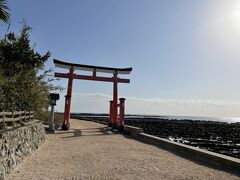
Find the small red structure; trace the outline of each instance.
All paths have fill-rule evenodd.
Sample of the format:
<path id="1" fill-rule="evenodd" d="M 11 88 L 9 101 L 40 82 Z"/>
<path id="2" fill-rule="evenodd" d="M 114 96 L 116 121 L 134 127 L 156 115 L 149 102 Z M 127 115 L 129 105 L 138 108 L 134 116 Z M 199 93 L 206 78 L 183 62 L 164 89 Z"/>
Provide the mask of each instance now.
<path id="1" fill-rule="evenodd" d="M 120 99 L 120 104 L 119 105 L 120 109 L 119 118 L 119 126 L 122 127 L 124 122 L 124 117 L 125 111 L 124 113 L 125 109 L 125 98 L 120 98 L 119 101 Z"/>
<path id="2" fill-rule="evenodd" d="M 118 83 L 130 83 L 130 79 L 123 79 L 118 77 L 119 74 L 130 74 L 132 70 L 132 68 L 115 68 L 105 67 L 86 65 L 70 63 L 54 59 L 53 61 L 54 61 L 55 66 L 60 68 L 69 69 L 69 73 L 55 73 L 55 77 L 63 78 L 67 78 L 68 80 L 68 85 L 67 94 L 65 97 L 65 105 L 64 120 L 62 125 L 62 129 L 64 130 L 68 130 L 70 126 L 70 121 L 69 123 L 70 115 L 71 97 L 72 93 L 72 89 L 73 79 L 86 80 L 96 81 L 113 82 L 113 101 L 110 101 L 109 116 L 109 123 L 112 127 L 123 126 L 124 120 L 124 103 L 125 99 L 124 98 L 120 98 L 120 104 L 118 104 Z M 90 71 L 92 72 L 92 75 L 79 75 L 74 73 L 75 70 Z M 97 76 L 97 72 L 108 73 L 114 74 L 113 75 L 113 77 L 107 77 Z M 120 109 L 119 119 L 118 117 L 118 106 Z"/>

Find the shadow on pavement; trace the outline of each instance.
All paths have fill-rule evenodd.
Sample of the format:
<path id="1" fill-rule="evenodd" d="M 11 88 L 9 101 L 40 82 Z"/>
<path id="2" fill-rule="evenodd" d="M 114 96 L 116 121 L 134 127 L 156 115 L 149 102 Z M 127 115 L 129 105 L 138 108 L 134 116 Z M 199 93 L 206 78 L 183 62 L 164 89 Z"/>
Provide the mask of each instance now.
<path id="1" fill-rule="evenodd" d="M 80 129 L 71 129 L 68 131 L 59 131 L 55 133 L 58 134 L 68 134 L 71 136 L 65 136 L 60 138 L 71 138 L 83 136 L 100 136 L 111 135 L 118 134 L 118 133 L 111 130 L 112 129 L 107 127 L 103 127 L 101 128 L 96 128 Z"/>

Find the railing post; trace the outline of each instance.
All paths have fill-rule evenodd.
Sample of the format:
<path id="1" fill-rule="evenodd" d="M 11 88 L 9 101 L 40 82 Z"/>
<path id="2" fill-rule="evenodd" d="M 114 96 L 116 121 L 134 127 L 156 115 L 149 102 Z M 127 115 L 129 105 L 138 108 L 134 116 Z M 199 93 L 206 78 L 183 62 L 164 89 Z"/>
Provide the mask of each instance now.
<path id="1" fill-rule="evenodd" d="M 32 120 L 31 117 L 31 111 L 29 109 L 29 120 L 31 121 Z"/>
<path id="2" fill-rule="evenodd" d="M 12 126 L 15 126 L 14 116 L 15 117 L 14 111 L 12 111 L 12 120 L 14 121 L 11 122 Z"/>
<path id="3" fill-rule="evenodd" d="M 26 123 L 26 110 L 24 110 L 24 120 Z"/>
<path id="4" fill-rule="evenodd" d="M 113 114 L 112 116 L 113 112 L 113 101 L 111 100 L 112 101 L 108 101 L 110 102 L 109 107 L 109 127 L 113 126 L 112 125 L 113 119 Z"/>
<path id="5" fill-rule="evenodd" d="M 32 116 L 32 120 L 34 120 L 34 111 L 31 112 Z"/>
<path id="6" fill-rule="evenodd" d="M 4 117 L 5 119 L 5 112 L 3 111 L 4 112 L 0 113 L 2 117 L 2 121 L 0 127 L 0 129 L 4 127 L 5 125 L 4 121 L 5 123 Z"/>
<path id="7" fill-rule="evenodd" d="M 121 98 L 119 99 L 120 101 L 120 107 L 119 122 L 119 126 L 121 127 L 119 127 L 121 131 L 123 128 L 124 122 L 125 108 L 125 98 Z"/>

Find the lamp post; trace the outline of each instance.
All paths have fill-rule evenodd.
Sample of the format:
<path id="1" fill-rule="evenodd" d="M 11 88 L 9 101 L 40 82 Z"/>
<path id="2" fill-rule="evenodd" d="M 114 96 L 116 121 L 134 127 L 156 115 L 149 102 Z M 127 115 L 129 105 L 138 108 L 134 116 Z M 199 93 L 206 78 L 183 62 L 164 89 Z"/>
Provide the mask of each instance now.
<path id="1" fill-rule="evenodd" d="M 59 94 L 54 93 L 50 93 L 50 98 L 51 112 L 51 116 L 49 120 L 49 132 L 53 133 L 55 132 L 54 125 L 54 106 L 56 106 L 56 101 L 60 99 L 60 98 Z"/>

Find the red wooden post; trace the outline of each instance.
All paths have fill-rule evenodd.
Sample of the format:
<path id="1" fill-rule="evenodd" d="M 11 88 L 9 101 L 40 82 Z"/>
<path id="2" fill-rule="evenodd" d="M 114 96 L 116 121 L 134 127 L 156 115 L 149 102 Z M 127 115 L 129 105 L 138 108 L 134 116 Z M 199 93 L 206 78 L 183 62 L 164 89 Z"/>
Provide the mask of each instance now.
<path id="1" fill-rule="evenodd" d="M 109 126 L 112 126 L 112 122 L 113 118 L 112 120 L 113 108 L 113 101 L 111 100 L 112 101 L 108 101 L 110 102 L 109 113 Z"/>
<path id="2" fill-rule="evenodd" d="M 118 112 L 118 82 L 117 80 L 118 76 L 117 78 L 118 75 L 116 71 L 114 74 L 113 90 L 113 112 L 112 116 L 113 120 L 113 127 L 116 127 L 117 126 Z"/>
<path id="3" fill-rule="evenodd" d="M 69 71 L 70 76 L 68 80 L 68 84 L 67 95 L 65 97 L 65 104 L 64 119 L 62 126 L 63 131 L 64 130 L 68 130 L 70 126 L 69 120 L 70 118 L 70 111 L 71 101 L 72 91 L 73 77 L 72 77 L 74 69 L 72 67 Z"/>
<path id="4" fill-rule="evenodd" d="M 119 99 L 120 101 L 120 110 L 119 121 L 119 125 L 121 129 L 124 124 L 125 107 L 125 98 L 121 98 Z"/>

